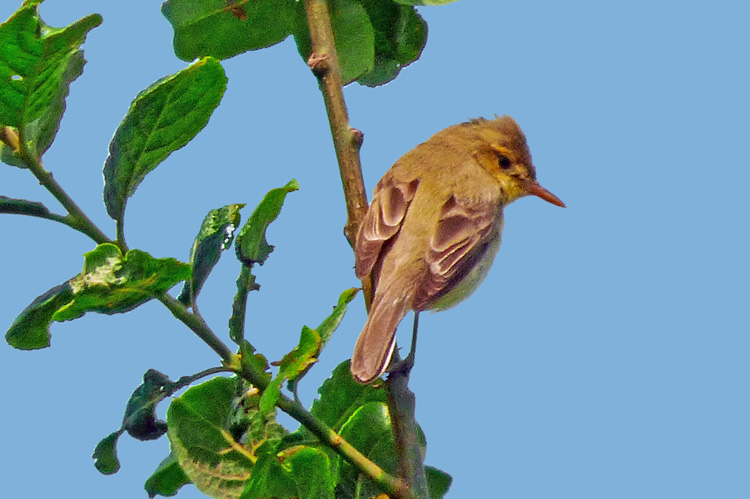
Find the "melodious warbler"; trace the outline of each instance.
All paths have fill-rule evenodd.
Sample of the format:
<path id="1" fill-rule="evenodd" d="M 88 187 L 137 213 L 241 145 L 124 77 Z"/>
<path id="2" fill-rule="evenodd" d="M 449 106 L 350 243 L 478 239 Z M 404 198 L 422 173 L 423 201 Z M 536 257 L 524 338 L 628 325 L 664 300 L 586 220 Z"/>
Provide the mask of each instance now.
<path id="1" fill-rule="evenodd" d="M 443 310 L 451 307 L 468 297 L 484 279 L 500 246 L 503 226 L 503 208 L 520 197 L 534 195 L 559 207 L 566 207 L 561 200 L 538 183 L 525 136 L 516 122 L 508 115 L 491 120 L 477 119 L 444 129 L 400 158 L 384 175 L 375 188 L 371 204 L 360 227 L 355 244 L 355 272 L 360 279 L 370 278 L 375 289 L 367 321 L 356 343 L 351 364 L 351 372 L 359 383 L 369 383 L 383 374 L 388 367 L 394 349 L 396 328 L 408 311 Z"/>

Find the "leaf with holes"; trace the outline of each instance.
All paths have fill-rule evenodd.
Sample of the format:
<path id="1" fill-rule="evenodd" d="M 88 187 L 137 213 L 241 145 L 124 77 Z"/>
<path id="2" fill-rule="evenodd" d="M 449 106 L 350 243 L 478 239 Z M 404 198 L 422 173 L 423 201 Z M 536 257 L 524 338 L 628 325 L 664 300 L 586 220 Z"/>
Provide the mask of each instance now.
<path id="1" fill-rule="evenodd" d="M 89 31 L 101 24 L 102 18 L 97 13 L 87 16 L 64 28 L 51 28 L 40 19 L 37 6 L 28 2 L 7 21 L 0 26 L 0 113 L 0 128 L 6 126 L 21 134 L 24 142 L 32 148 L 31 153 L 40 156 L 49 148 L 56 134 L 65 109 L 65 99 L 69 92 L 69 86 L 82 72 L 85 61 L 80 47 L 84 42 Z M 7 163 L 16 166 L 23 166 L 22 158 L 4 144 L 0 156 Z"/>
<path id="2" fill-rule="evenodd" d="M 49 329 L 52 322 L 76 319 L 90 311 L 111 314 L 127 312 L 166 291 L 179 282 L 190 278 L 191 272 L 190 266 L 171 258 L 156 259 L 141 250 L 132 250 L 123 256 L 118 247 L 110 243 L 104 243 L 85 255 L 83 273 L 53 288 L 37 298 L 16 318 L 6 334 L 6 340 L 11 346 L 21 349 L 35 349 L 48 347 L 50 343 Z"/>
<path id="3" fill-rule="evenodd" d="M 137 307 L 169 289 L 179 282 L 190 278 L 191 272 L 190 266 L 171 258 L 156 259 L 144 251 L 134 249 L 129 251 L 123 256 L 118 247 L 110 243 L 104 243 L 85 255 L 85 260 L 82 273 L 70 280 L 69 284 L 73 292 L 73 299 L 56 311 L 52 318 L 56 321 L 64 321 L 78 318 L 91 311 L 108 314 L 125 313 Z"/>
<path id="4" fill-rule="evenodd" d="M 233 204 L 209 211 L 202 223 L 191 250 L 189 262 L 193 269 L 192 278 L 186 282 L 178 298 L 183 304 L 195 307 L 195 301 L 203 285 L 214 267 L 218 262 L 222 252 L 230 246 L 234 236 L 234 232 L 240 221 L 240 215 L 239 210 L 245 206 L 244 204 Z"/>

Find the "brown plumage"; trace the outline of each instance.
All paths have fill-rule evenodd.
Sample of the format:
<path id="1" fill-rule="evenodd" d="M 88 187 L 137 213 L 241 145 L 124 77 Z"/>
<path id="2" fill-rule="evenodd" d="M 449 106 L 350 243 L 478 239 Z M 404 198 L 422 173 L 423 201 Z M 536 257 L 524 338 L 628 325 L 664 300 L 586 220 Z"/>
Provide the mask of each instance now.
<path id="1" fill-rule="evenodd" d="M 351 366 L 352 375 L 361 383 L 368 383 L 383 374 L 389 363 L 395 343 L 395 330 L 408 310 L 446 309 L 468 297 L 484 278 L 500 245 L 504 206 L 521 197 L 532 194 L 560 206 L 565 204 L 538 184 L 524 134 L 512 118 L 505 116 L 493 120 L 479 119 L 444 129 L 400 158 L 376 185 L 371 204 L 361 226 L 355 244 L 355 274 L 362 279 L 369 275 L 375 288 L 368 319 L 356 343 Z"/>

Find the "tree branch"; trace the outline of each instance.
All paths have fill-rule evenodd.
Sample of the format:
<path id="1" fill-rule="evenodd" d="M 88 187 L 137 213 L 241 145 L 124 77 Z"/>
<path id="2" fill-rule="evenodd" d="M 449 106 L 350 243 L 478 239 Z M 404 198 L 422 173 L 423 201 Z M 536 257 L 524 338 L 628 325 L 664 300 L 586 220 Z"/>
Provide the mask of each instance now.
<path id="1" fill-rule="evenodd" d="M 313 51 L 307 63 L 318 79 L 324 99 L 329 120 L 343 185 L 348 217 L 344 235 L 353 247 L 357 233 L 368 206 L 359 157 L 363 134 L 350 126 L 343 94 L 341 77 L 330 18 L 329 2 L 325 0 L 304 0 Z M 408 388 L 408 373 L 390 375 L 386 383 L 387 398 L 393 424 L 395 443 L 398 457 L 400 481 L 407 486 L 394 493 L 398 498 L 412 497 L 425 498 L 429 497 L 424 471 L 424 459 L 419 440 L 418 427 L 414 418 L 415 396 Z M 367 275 L 362 281 L 364 298 L 368 311 L 374 291 L 374 284 Z"/>
<path id="2" fill-rule="evenodd" d="M 318 79 L 325 103 L 338 162 L 347 208 L 347 222 L 344 229 L 345 237 L 353 247 L 357 231 L 367 209 L 367 198 L 362 175 L 359 153 L 363 139 L 363 133 L 351 127 L 343 94 L 342 83 L 330 17 L 328 0 L 305 0 L 304 4 L 311 36 L 312 52 L 308 60 L 308 65 Z"/>
<path id="3" fill-rule="evenodd" d="M 406 482 L 389 474 L 365 456 L 329 427 L 317 419 L 299 403 L 280 393 L 276 406 L 300 423 L 323 442 L 343 457 L 380 486 L 392 497 L 402 499 L 418 499 Z M 268 386 L 268 381 L 251 367 L 248 362 L 242 362 L 239 374 L 253 384 L 262 393 Z"/>
<path id="4" fill-rule="evenodd" d="M 99 244 L 111 241 L 81 209 L 57 182 L 53 177 L 51 172 L 47 171 L 44 167 L 39 157 L 30 151 L 23 135 L 23 127 L 20 127 L 18 134 L 19 154 L 30 171 L 38 180 L 58 201 L 65 208 L 69 215 L 64 218 L 68 221 L 62 222 L 83 233 Z"/>
<path id="5" fill-rule="evenodd" d="M 219 339 L 202 318 L 187 311 L 186 307 L 181 303 L 168 294 L 164 293 L 156 298 L 165 305 L 173 315 L 190 329 L 220 356 L 223 361 L 229 365 L 231 365 L 234 355 L 228 347 Z"/>
<path id="6" fill-rule="evenodd" d="M 310 414 L 302 405 L 281 394 L 277 402 L 278 407 L 307 428 L 312 433 L 354 465 L 374 481 L 395 497 L 403 499 L 416 499 L 407 485 L 401 480 L 394 477 L 383 470 L 356 449 L 344 439 L 330 428 Z M 188 312 L 185 306 L 166 293 L 158 298 L 173 314 L 176 318 L 186 325 L 221 357 L 224 365 L 253 384 L 261 393 L 268 387 L 268 381 L 245 362 L 238 361 L 238 359 L 201 318 Z"/>

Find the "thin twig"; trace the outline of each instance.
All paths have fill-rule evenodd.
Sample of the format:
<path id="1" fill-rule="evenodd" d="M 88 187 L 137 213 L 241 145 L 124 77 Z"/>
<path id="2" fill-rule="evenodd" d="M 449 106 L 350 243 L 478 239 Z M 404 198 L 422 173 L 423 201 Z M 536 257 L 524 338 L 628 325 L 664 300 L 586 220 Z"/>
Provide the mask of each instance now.
<path id="1" fill-rule="evenodd" d="M 165 292 L 156 298 L 165 305 L 175 317 L 186 325 L 190 329 L 220 356 L 222 360 L 229 364 L 233 361 L 234 355 L 228 347 L 219 339 L 202 318 L 189 312 L 184 305 Z"/>
<path id="2" fill-rule="evenodd" d="M 182 376 L 164 389 L 165 396 L 170 396 L 175 392 L 191 384 L 199 379 L 215 374 L 227 372 L 233 372 L 232 370 L 226 367 L 212 367 L 192 375 Z"/>
<path id="3" fill-rule="evenodd" d="M 119 219 L 116 220 L 116 242 L 119 247 L 124 254 L 129 250 L 125 240 L 124 227 L 124 209 Z"/>
<path id="4" fill-rule="evenodd" d="M 30 171 L 38 180 L 58 201 L 68 212 L 68 222 L 65 224 L 83 233 L 99 244 L 111 241 L 81 209 L 65 191 L 53 177 L 52 173 L 46 170 L 43 165 L 40 158 L 30 150 L 24 137 L 23 128 L 21 126 L 18 132 L 19 136 L 19 153 L 22 159 Z"/>
<path id="5" fill-rule="evenodd" d="M 410 489 L 400 480 L 387 473 L 363 455 L 343 438 L 312 415 L 301 405 L 281 394 L 276 405 L 283 411 L 302 424 L 311 432 L 389 492 L 402 499 L 416 499 L 411 493 Z M 186 325 L 221 357 L 225 365 L 250 382 L 262 393 L 267 387 L 268 383 L 264 377 L 250 368 L 246 363 L 238 362 L 236 357 L 201 318 L 188 312 L 185 306 L 166 293 L 157 298 L 172 312 L 175 317 Z"/>

